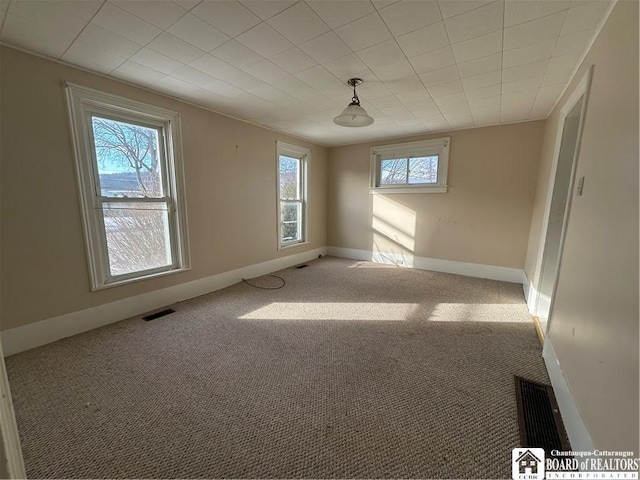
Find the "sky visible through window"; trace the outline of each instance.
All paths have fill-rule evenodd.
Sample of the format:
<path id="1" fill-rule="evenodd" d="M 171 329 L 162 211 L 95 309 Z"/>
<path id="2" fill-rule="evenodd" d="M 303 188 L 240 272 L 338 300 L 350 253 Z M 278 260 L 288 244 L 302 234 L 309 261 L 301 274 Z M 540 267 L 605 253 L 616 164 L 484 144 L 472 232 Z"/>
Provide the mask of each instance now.
<path id="1" fill-rule="evenodd" d="M 386 159 L 381 161 L 380 183 L 382 185 L 421 184 L 436 184 L 438 177 L 438 165 L 439 155 L 432 156 L 401 158 Z"/>

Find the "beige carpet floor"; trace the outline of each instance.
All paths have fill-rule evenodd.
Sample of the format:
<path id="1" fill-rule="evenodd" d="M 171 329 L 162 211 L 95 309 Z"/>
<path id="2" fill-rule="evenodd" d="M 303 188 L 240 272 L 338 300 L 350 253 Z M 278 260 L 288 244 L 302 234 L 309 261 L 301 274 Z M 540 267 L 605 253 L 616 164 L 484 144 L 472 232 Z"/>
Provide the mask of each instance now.
<path id="1" fill-rule="evenodd" d="M 148 322 L 133 318 L 7 358 L 7 364 L 28 475 L 37 478 L 511 478 L 511 449 L 519 445 L 513 374 L 548 383 L 538 340 L 524 302 L 521 285 L 326 257 L 302 269 L 291 268 L 277 273 L 287 281 L 280 290 L 259 290 L 243 283 L 175 305 L 176 313 Z M 278 286 L 278 279 L 264 277 L 255 281 L 262 286 Z"/>

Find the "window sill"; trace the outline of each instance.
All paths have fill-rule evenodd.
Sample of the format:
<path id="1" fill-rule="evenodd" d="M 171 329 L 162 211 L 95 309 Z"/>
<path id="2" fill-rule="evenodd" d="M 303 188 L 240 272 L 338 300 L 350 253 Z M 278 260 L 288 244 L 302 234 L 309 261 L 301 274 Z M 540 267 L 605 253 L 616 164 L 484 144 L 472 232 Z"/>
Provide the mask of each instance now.
<path id="1" fill-rule="evenodd" d="M 121 286 L 132 283 L 170 275 L 172 274 L 185 272 L 191 270 L 191 267 L 183 267 L 185 268 L 174 269 L 150 274 L 137 277 L 124 279 L 102 284 L 95 286 L 90 290 L 94 291 L 98 291 L 106 289 L 113 287 Z"/>
<path id="2" fill-rule="evenodd" d="M 279 251 L 282 250 L 288 249 L 294 247 L 311 244 L 307 241 L 302 241 L 300 242 L 286 244 L 280 245 L 279 244 L 278 249 Z"/>
<path id="3" fill-rule="evenodd" d="M 428 193 L 447 193 L 448 189 L 448 185 L 439 185 L 437 186 L 431 186 L 387 187 L 369 187 L 369 194 L 405 194 Z"/>

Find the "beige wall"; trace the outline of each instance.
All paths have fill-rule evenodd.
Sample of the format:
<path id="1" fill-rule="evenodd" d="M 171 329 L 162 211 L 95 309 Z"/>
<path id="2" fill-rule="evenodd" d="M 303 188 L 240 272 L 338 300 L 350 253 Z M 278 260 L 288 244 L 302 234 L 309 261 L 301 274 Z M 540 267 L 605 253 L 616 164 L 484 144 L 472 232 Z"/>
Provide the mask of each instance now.
<path id="1" fill-rule="evenodd" d="M 333 148 L 329 152 L 329 207 L 328 244 L 332 246 L 500 266 L 523 269 L 525 260 L 544 125 L 544 120 L 507 125 L 496 126 Z M 398 194 L 372 195 L 368 193 L 370 164 L 370 148 L 376 145 L 398 143 L 450 135 L 449 192 L 444 194 Z"/>
<path id="2" fill-rule="evenodd" d="M 547 124 L 527 262 L 527 273 L 537 281 L 538 273 L 533 271 L 537 254 L 560 111 L 565 101 L 589 67 L 595 65 L 575 178 L 585 177 L 583 196 L 574 196 L 568 224 L 556 295 L 548 331 L 562 370 L 595 446 L 601 449 L 639 451 L 638 435 L 639 375 L 638 337 L 639 333 L 638 276 L 639 255 L 638 162 L 638 1 L 620 0 L 594 43 L 573 82 L 556 108 Z"/>
<path id="3" fill-rule="evenodd" d="M 2 221 L 1 254 L 1 329 L 6 329 L 261 262 L 326 245 L 326 197 L 327 153 L 326 149 L 140 89 L 8 48 L 1 48 L 1 217 Z M 192 271 L 90 293 L 87 265 L 63 85 L 64 80 L 178 111 L 182 117 L 183 145 Z M 275 151 L 277 139 L 312 149 L 309 168 L 310 244 L 278 252 L 276 234 Z"/>

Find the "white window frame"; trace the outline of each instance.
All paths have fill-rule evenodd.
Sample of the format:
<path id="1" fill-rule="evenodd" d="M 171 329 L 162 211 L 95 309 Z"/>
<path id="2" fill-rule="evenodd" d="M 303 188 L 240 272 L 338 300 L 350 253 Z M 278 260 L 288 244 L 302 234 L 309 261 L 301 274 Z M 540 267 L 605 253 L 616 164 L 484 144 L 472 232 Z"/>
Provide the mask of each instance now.
<path id="1" fill-rule="evenodd" d="M 446 193 L 448 188 L 447 180 L 448 172 L 450 136 L 428 140 L 387 145 L 375 146 L 371 148 L 370 187 L 368 191 L 372 194 L 421 193 Z M 406 184 L 380 185 L 381 163 L 383 159 L 394 158 L 406 158 L 438 155 L 438 175 L 436 184 Z"/>
<path id="2" fill-rule="evenodd" d="M 277 196 L 276 200 L 277 222 L 277 240 L 278 250 L 280 250 L 308 243 L 308 190 L 307 179 L 308 165 L 311 153 L 309 149 L 277 140 L 276 145 L 276 186 Z M 302 218 L 301 239 L 287 242 L 281 242 L 281 203 L 283 199 L 281 200 L 279 161 L 281 155 L 299 159 L 300 163 L 299 178 L 299 186 Z"/>
<path id="3" fill-rule="evenodd" d="M 67 97 L 85 239 L 92 291 L 189 270 L 190 266 L 183 165 L 180 117 L 179 113 L 67 82 L 65 86 Z M 108 198 L 101 195 L 91 122 L 92 114 L 119 121 L 139 124 L 158 129 L 159 137 L 163 150 L 165 201 L 169 208 L 169 235 L 173 262 L 169 266 L 112 276 L 110 272 L 107 245 L 101 204 L 108 203 Z M 144 202 L 145 198 L 118 199 L 113 203 Z"/>

